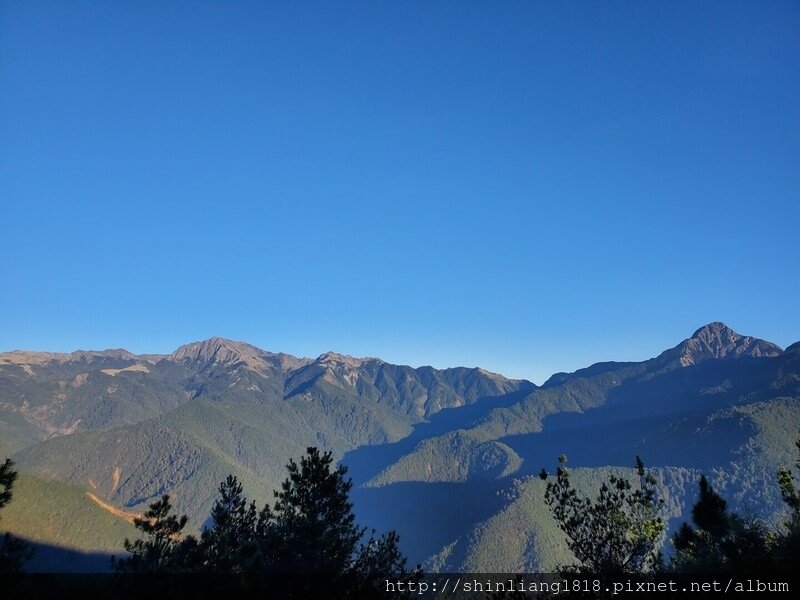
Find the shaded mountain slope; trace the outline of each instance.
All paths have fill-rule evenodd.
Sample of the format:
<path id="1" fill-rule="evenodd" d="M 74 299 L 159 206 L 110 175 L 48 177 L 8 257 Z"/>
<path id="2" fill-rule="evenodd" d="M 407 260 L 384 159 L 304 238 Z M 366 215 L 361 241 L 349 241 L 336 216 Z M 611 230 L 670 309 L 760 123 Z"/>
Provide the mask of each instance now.
<path id="1" fill-rule="evenodd" d="M 91 500 L 84 488 L 20 473 L 14 489 L 13 500 L 5 507 L 0 515 L 0 532 L 9 531 L 18 536 L 25 538 L 37 546 L 33 560 L 26 566 L 30 570 L 110 570 L 109 554 L 123 554 L 123 539 L 135 537 L 136 531 L 132 524 L 115 516 Z M 58 551 L 68 547 L 72 552 Z"/>
<path id="2" fill-rule="evenodd" d="M 298 358 L 219 338 L 188 344 L 169 356 L 135 356 L 116 351 L 70 355 L 0 355 L 0 449 L 9 448 L 22 471 L 74 484 L 125 510 L 139 510 L 162 493 L 172 493 L 177 509 L 190 515 L 193 527 L 200 528 L 207 517 L 218 482 L 231 472 L 239 476 L 249 496 L 262 503 L 285 476 L 285 464 L 311 444 L 332 450 L 348 467 L 356 485 L 352 493 L 360 521 L 370 526 L 401 531 L 401 545 L 413 561 L 427 561 L 428 567 L 458 570 L 505 570 L 552 567 L 565 551 L 533 476 L 543 465 L 553 471 L 556 457 L 564 451 L 589 485 L 608 473 L 607 468 L 627 468 L 637 453 L 663 477 L 672 517 L 678 517 L 691 503 L 699 471 L 706 472 L 734 507 L 753 507 L 763 516 L 774 520 L 781 505 L 774 479 L 776 467 L 793 462 L 793 443 L 800 428 L 800 343 L 781 351 L 775 344 L 738 334 L 720 323 L 712 323 L 650 360 L 633 363 L 604 362 L 570 374 L 558 373 L 540 387 L 477 369 L 458 368 L 441 370 L 392 365 L 375 358 L 355 358 L 330 352 L 315 359 Z M 83 381 L 74 391 L 64 392 L 78 376 Z"/>
<path id="3" fill-rule="evenodd" d="M 781 368 L 797 368 L 791 353 L 784 353 L 775 345 L 738 334 L 718 323 L 713 323 L 698 330 L 692 337 L 655 358 L 638 363 L 603 363 L 569 374 L 557 374 L 513 405 L 494 408 L 461 429 L 427 439 L 393 465 L 387 465 L 376 482 L 413 480 L 426 481 L 453 481 L 462 476 L 453 470 L 450 458 L 455 448 L 458 457 L 479 455 L 491 442 L 507 442 L 509 436 L 533 435 L 542 430 L 544 421 L 548 418 L 548 435 L 572 427 L 607 427 L 640 417 L 650 421 L 659 413 L 668 420 L 678 415 L 710 410 L 754 400 L 754 394 L 763 399 L 787 394 L 779 386 L 788 386 L 789 395 L 798 393 L 791 380 L 781 383 Z M 573 419 L 568 414 L 581 415 Z"/>
<path id="4" fill-rule="evenodd" d="M 642 363 L 602 363 L 571 374 L 558 374 L 517 401 L 490 408 L 458 423 L 455 428 L 394 445 L 403 450 L 387 455 L 383 463 L 367 460 L 361 448 L 345 456 L 363 486 L 359 493 L 365 506 L 386 502 L 384 527 L 411 525 L 394 516 L 393 491 L 413 486 L 423 499 L 441 485 L 468 486 L 484 479 L 496 496 L 514 496 L 518 478 L 533 483 L 532 477 L 544 465 L 553 472 L 557 455 L 567 453 L 573 466 L 597 470 L 609 465 L 628 466 L 638 454 L 650 465 L 668 472 L 694 473 L 706 472 L 734 506 L 773 520 L 782 506 L 774 475 L 777 467 L 794 463 L 794 443 L 800 430 L 799 344 L 782 351 L 770 343 L 747 338 L 712 323 L 673 349 Z M 540 540 L 553 540 L 546 507 L 523 511 L 513 500 L 486 520 L 478 520 L 466 531 L 439 531 L 437 539 L 443 542 L 438 552 L 414 558 L 425 559 L 430 567 L 457 570 L 493 570 L 516 569 L 523 565 L 551 568 Z M 683 480 L 672 492 L 674 518 L 691 502 L 696 482 Z M 408 552 L 427 552 L 431 546 L 409 540 Z M 526 533 L 512 532 L 509 523 L 517 523 Z M 479 461 L 486 454 L 503 457 L 494 461 Z M 458 502 L 461 496 L 457 493 L 450 501 Z"/>
<path id="5" fill-rule="evenodd" d="M 57 354 L 16 352 L 0 354 L 0 430 L 5 429 L 15 442 L 7 445 L 15 449 L 49 438 L 81 431 L 109 428 L 138 422 L 169 411 L 189 399 L 189 394 L 179 382 L 150 361 L 121 350 L 98 352 L 77 352 L 70 354 Z"/>
<path id="6" fill-rule="evenodd" d="M 110 503 L 138 510 L 163 493 L 170 493 L 178 510 L 188 513 L 197 528 L 206 520 L 218 482 L 230 473 L 237 473 L 252 498 L 264 502 L 285 476 L 285 465 L 311 445 L 333 450 L 337 457 L 358 446 L 396 441 L 409 434 L 414 423 L 447 407 L 471 405 L 484 397 L 529 388 L 533 384 L 512 380 L 478 369 L 417 369 L 389 364 L 377 359 L 358 359 L 328 352 L 314 360 L 267 352 L 244 343 L 216 338 L 183 346 L 167 357 L 139 357 L 118 351 L 64 355 L 17 353 L 1 355 L 0 382 L 3 388 L 0 430 L 10 432 L 2 446 L 13 454 L 21 470 L 88 488 Z"/>

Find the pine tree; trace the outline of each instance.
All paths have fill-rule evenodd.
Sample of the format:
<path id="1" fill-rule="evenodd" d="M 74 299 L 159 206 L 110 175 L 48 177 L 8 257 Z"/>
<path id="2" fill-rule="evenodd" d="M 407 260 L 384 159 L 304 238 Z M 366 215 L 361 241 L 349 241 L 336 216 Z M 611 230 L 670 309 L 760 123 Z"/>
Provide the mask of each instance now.
<path id="1" fill-rule="evenodd" d="M 276 501 L 272 514 L 273 537 L 278 540 L 279 546 L 273 558 L 276 570 L 288 572 L 321 573 L 341 573 L 347 570 L 354 561 L 359 542 L 366 530 L 357 526 L 349 497 L 352 481 L 344 478 L 348 468 L 342 465 L 332 469 L 333 461 L 331 452 L 320 453 L 317 448 L 308 448 L 307 453 L 298 464 L 291 460 L 287 466 L 290 476 L 283 482 L 281 490 L 275 492 Z"/>
<path id="2" fill-rule="evenodd" d="M 714 536 L 720 537 L 726 533 L 730 526 L 730 520 L 727 511 L 727 503 L 710 485 L 705 475 L 701 475 L 699 483 L 699 498 L 692 510 L 692 520 L 701 530 L 705 531 Z"/>
<path id="3" fill-rule="evenodd" d="M 348 469 L 342 465 L 334 468 L 331 452 L 320 453 L 317 448 L 310 447 L 298 464 L 291 460 L 287 466 L 289 474 L 276 495 L 274 508 L 267 506 L 261 511 L 256 529 L 266 572 L 303 574 L 302 578 L 285 579 L 287 588 L 281 591 L 288 596 L 328 597 L 335 588 L 338 597 L 364 598 L 369 597 L 386 597 L 379 575 L 394 575 L 409 580 L 421 577 L 419 565 L 412 573 L 407 571 L 405 558 L 398 548 L 399 537 L 394 530 L 375 539 L 374 530 L 364 542 L 366 529 L 357 525 L 349 497 L 353 482 L 345 477 Z"/>
<path id="4" fill-rule="evenodd" d="M 763 570 L 771 568 L 771 547 L 772 537 L 765 524 L 761 520 L 728 513 L 726 502 L 712 487 L 703 474 L 699 482 L 699 496 L 691 512 L 695 529 L 685 521 L 673 536 L 672 541 L 675 551 L 671 561 L 672 570 L 680 572 L 701 572 L 710 573 L 733 572 L 752 569 Z"/>
<path id="5" fill-rule="evenodd" d="M 22 570 L 24 563 L 32 557 L 33 551 L 29 544 L 7 532 L 0 543 L 0 573 L 18 572 Z M 12 490 L 17 477 L 17 472 L 13 470 L 13 462 L 7 458 L 0 466 L 0 508 L 4 507 L 12 500 Z"/>
<path id="6" fill-rule="evenodd" d="M 775 558 L 778 569 L 785 572 L 796 569 L 800 561 L 800 493 L 795 484 L 795 476 L 789 468 L 781 468 L 778 472 L 778 482 L 782 497 L 789 511 L 788 519 L 784 523 L 783 531 L 777 537 L 775 545 Z M 794 443 L 800 454 L 800 438 Z M 794 465 L 800 471 L 800 457 Z"/>
<path id="7" fill-rule="evenodd" d="M 181 533 L 189 518 L 185 515 L 179 517 L 172 513 L 172 506 L 169 501 L 169 495 L 164 495 L 161 499 L 149 505 L 149 510 L 141 517 L 134 518 L 134 525 L 147 537 L 132 542 L 126 538 L 123 546 L 131 554 L 128 558 L 116 560 L 112 558 L 115 568 L 120 572 L 143 573 L 170 573 L 196 570 L 199 563 L 197 540 L 191 536 L 182 537 Z"/>
<path id="8" fill-rule="evenodd" d="M 12 497 L 12 490 L 18 474 L 12 469 L 14 463 L 8 458 L 0 465 L 0 508 L 5 507 L 10 501 Z"/>
<path id="9" fill-rule="evenodd" d="M 374 529 L 366 538 L 366 528 L 357 525 L 349 495 L 352 488 L 352 479 L 346 478 L 347 468 L 344 464 L 335 467 L 331 452 L 322 453 L 316 448 L 310 446 L 298 464 L 292 459 L 287 466 L 288 476 L 279 490 L 275 492 L 276 501 L 273 507 L 266 505 L 257 517 L 255 528 L 259 558 L 262 562 L 262 571 L 269 572 L 339 575 L 346 576 L 351 584 L 358 580 L 362 586 L 371 577 L 378 574 L 409 575 L 405 557 L 399 549 L 399 535 L 393 530 L 376 538 Z M 254 511 L 253 506 L 248 510 L 247 528 L 251 527 Z M 418 568 L 411 575 L 419 576 Z"/>
<path id="10" fill-rule="evenodd" d="M 639 482 L 638 487 L 622 477 L 613 476 L 601 485 L 598 497 L 594 500 L 580 495 L 570 480 L 570 471 L 566 468 L 567 456 L 561 455 L 555 481 L 547 484 L 545 500 L 559 526 L 566 535 L 568 546 L 580 564 L 574 566 L 562 567 L 561 571 L 602 574 L 645 573 L 657 569 L 661 563 L 660 549 L 665 529 L 662 513 L 663 500 L 658 498 L 655 477 L 646 471 L 638 456 L 636 465 Z"/>
<path id="11" fill-rule="evenodd" d="M 367 543 L 362 544 L 352 568 L 353 572 L 365 578 L 380 574 L 390 574 L 394 575 L 407 573 L 407 559 L 400 551 L 398 546 L 399 536 L 396 531 L 391 531 L 376 539 L 374 529 Z"/>
<path id="12" fill-rule="evenodd" d="M 147 537 L 134 541 L 124 540 L 130 557 L 114 562 L 117 571 L 137 573 L 173 573 L 194 572 L 242 575 L 237 582 L 246 586 L 259 587 L 260 577 L 278 573 L 302 575 L 298 578 L 281 577 L 285 589 L 264 587 L 279 595 L 296 595 L 304 593 L 330 593 L 330 583 L 335 580 L 339 590 L 357 597 L 376 595 L 375 576 L 382 574 L 419 577 L 419 569 L 408 574 L 405 558 L 398 548 L 399 536 L 393 531 L 376 538 L 374 531 L 366 538 L 366 529 L 356 525 L 349 496 L 353 481 L 344 478 L 347 470 L 344 466 L 333 467 L 332 453 L 309 448 L 298 464 L 291 460 L 287 466 L 289 474 L 276 495 L 274 508 L 267 503 L 261 511 L 245 498 L 241 484 L 232 474 L 218 486 L 218 497 L 211 512 L 211 526 L 203 532 L 199 542 L 191 536 L 181 536 L 188 518 L 173 514 L 168 495 L 152 504 L 143 517 L 135 519 L 134 524 Z M 320 578 L 306 575 L 325 575 Z"/>
<path id="13" fill-rule="evenodd" d="M 795 486 L 795 476 L 789 468 L 780 468 L 777 474 L 777 482 L 788 511 L 788 518 L 779 531 L 770 530 L 761 520 L 728 512 L 726 502 L 711 486 L 706 477 L 702 476 L 699 482 L 699 498 L 692 510 L 692 518 L 695 528 L 684 522 L 672 539 L 675 551 L 671 561 L 672 570 L 682 572 L 730 573 L 751 572 L 765 573 L 776 572 L 783 573 L 794 572 L 800 562 L 800 493 Z M 800 470 L 800 459 L 794 465 Z M 800 439 L 795 444 L 800 451 Z"/>
<path id="14" fill-rule="evenodd" d="M 790 511 L 790 521 L 800 521 L 800 491 L 796 489 L 794 481 L 794 476 L 789 468 L 784 467 L 779 470 L 777 476 L 780 490 L 783 499 Z M 800 452 L 800 438 L 794 443 Z M 800 470 L 800 458 L 794 465 Z"/>
<path id="15" fill-rule="evenodd" d="M 259 559 L 257 531 L 259 520 L 254 501 L 248 505 L 241 485 L 233 475 L 229 475 L 226 480 L 218 485 L 219 496 L 214 505 L 211 512 L 212 526 L 203 532 L 200 543 L 204 569 L 215 572 L 232 573 L 253 571 L 257 568 Z"/>

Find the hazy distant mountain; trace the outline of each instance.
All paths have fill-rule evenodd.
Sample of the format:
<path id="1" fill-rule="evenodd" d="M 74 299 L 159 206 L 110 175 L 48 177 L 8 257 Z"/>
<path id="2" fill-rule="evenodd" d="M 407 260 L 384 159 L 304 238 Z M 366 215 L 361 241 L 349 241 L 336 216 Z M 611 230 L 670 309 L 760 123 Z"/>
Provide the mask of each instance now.
<path id="1" fill-rule="evenodd" d="M 699 472 L 707 472 L 735 506 L 748 506 L 770 518 L 780 506 L 773 475 L 778 466 L 792 462 L 792 443 L 800 430 L 800 343 L 783 350 L 772 343 L 738 334 L 721 323 L 711 323 L 653 359 L 632 363 L 603 362 L 575 372 L 554 374 L 542 387 L 478 369 L 398 366 L 373 358 L 355 358 L 330 352 L 315 359 L 295 357 L 220 338 L 187 344 L 169 355 L 134 355 L 123 350 L 64 354 L 21 352 L 0 354 L 0 453 L 10 453 L 26 475 L 26 501 L 56 507 L 51 496 L 68 495 L 65 506 L 79 506 L 75 490 L 87 491 L 91 506 L 134 513 L 165 492 L 199 529 L 207 517 L 217 483 L 229 473 L 238 474 L 250 496 L 262 503 L 285 476 L 284 465 L 311 444 L 330 449 L 349 466 L 357 486 L 354 493 L 359 520 L 379 528 L 398 528 L 405 551 L 434 568 L 488 570 L 551 568 L 568 552 L 542 501 L 543 487 L 533 475 L 564 451 L 588 487 L 610 469 L 628 468 L 637 453 L 659 470 L 672 516 L 678 517 L 691 502 Z M 17 510 L 1 524 L 44 543 L 68 543 L 71 531 L 53 534 L 40 510 L 26 517 Z M 73 547 L 107 553 L 114 528 L 102 525 L 108 533 L 94 548 L 83 534 Z"/>
<path id="2" fill-rule="evenodd" d="M 3 433 L 0 443 L 0 452 L 8 453 L 48 438 L 77 432 L 118 426 L 137 422 L 174 409 L 190 397 L 178 380 L 154 362 L 160 357 L 136 356 L 124 350 L 108 350 L 100 352 L 79 351 L 68 354 L 29 352 L 13 352 L 0 354 L 0 429 Z"/>

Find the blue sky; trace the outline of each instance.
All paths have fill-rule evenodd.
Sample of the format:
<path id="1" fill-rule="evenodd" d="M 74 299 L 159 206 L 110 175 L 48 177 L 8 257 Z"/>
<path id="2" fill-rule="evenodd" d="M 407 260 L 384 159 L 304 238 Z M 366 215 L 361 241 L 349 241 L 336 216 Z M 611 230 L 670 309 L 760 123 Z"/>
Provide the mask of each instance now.
<path id="1" fill-rule="evenodd" d="M 705 322 L 723 320 L 739 331 L 787 345 L 800 339 L 800 77 L 800 5 L 795 2 L 114 2 L 2 2 L 0 10 L 0 350 L 126 347 L 139 352 L 166 352 L 185 342 L 220 335 L 310 357 L 330 349 L 415 365 L 475 365 L 540 382 L 554 371 L 572 370 L 599 360 L 639 360 L 675 344 Z"/>

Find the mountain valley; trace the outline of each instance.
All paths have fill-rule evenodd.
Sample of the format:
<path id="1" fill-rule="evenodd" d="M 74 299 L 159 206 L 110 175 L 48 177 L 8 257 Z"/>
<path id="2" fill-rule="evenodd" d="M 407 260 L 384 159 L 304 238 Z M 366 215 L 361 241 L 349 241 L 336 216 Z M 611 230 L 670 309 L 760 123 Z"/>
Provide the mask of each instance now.
<path id="1" fill-rule="evenodd" d="M 552 472 L 559 454 L 566 454 L 579 482 L 589 492 L 608 472 L 628 472 L 638 454 L 658 474 L 673 526 L 693 502 L 699 473 L 705 473 L 733 506 L 775 521 L 782 509 L 774 472 L 794 462 L 793 445 L 800 431 L 800 343 L 783 350 L 770 342 L 738 334 L 721 323 L 710 323 L 659 356 L 637 363 L 599 363 L 572 373 L 557 373 L 541 386 L 474 368 L 439 369 L 393 365 L 375 358 L 355 358 L 330 352 L 313 359 L 268 352 L 245 343 L 216 338 L 183 346 L 169 355 L 135 355 L 123 350 L 61 354 L 17 351 L 0 355 L 0 454 L 11 456 L 21 474 L 15 500 L 0 516 L 0 526 L 43 546 L 31 568 L 94 571 L 134 533 L 125 515 L 137 514 L 166 492 L 197 532 L 206 524 L 218 482 L 231 472 L 239 477 L 249 498 L 263 504 L 285 477 L 285 465 L 311 445 L 330 450 L 347 466 L 354 482 L 353 499 L 359 521 L 381 530 L 398 529 L 403 551 L 429 569 L 486 571 L 547 570 L 570 559 L 563 540 L 542 499 L 545 484 L 535 476 L 543 467 Z M 63 520 L 73 525 L 54 530 L 53 523 Z"/>

